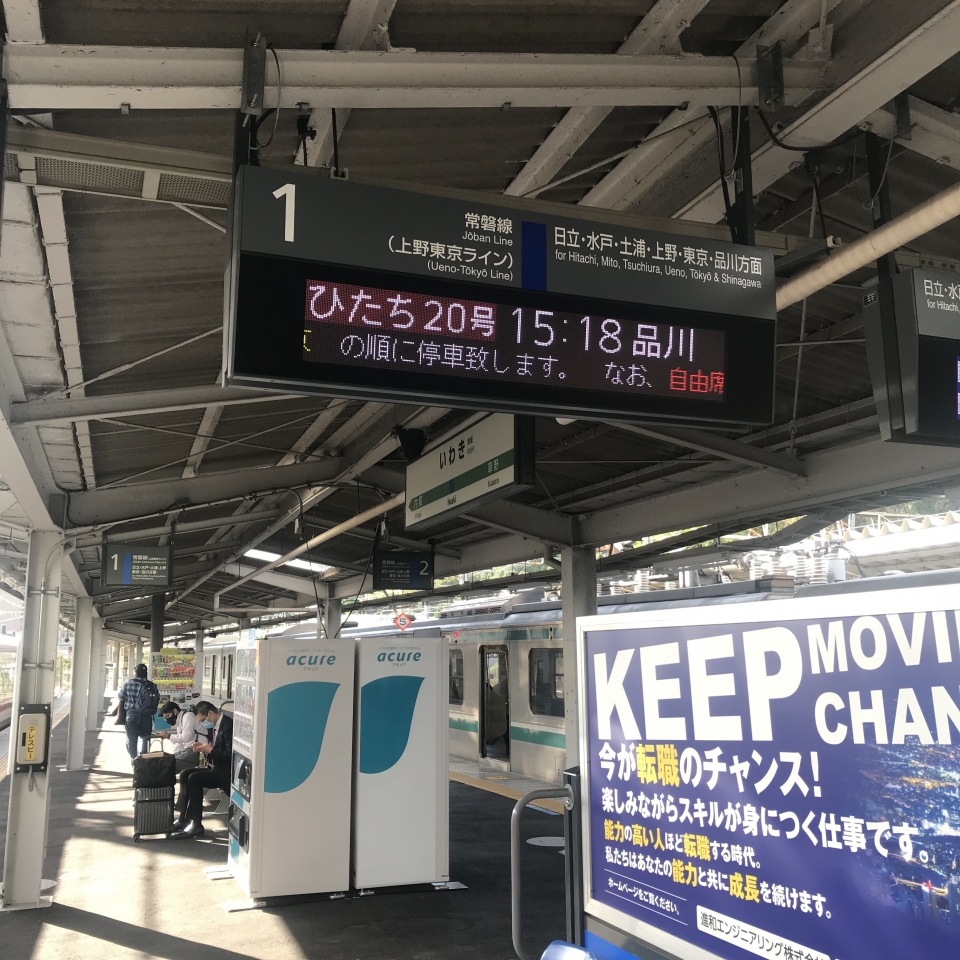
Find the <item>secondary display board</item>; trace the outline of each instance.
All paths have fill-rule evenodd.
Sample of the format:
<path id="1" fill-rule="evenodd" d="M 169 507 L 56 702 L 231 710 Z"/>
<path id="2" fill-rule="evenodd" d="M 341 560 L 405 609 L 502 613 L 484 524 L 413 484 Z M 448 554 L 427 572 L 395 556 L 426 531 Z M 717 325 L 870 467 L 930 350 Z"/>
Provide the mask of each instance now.
<path id="1" fill-rule="evenodd" d="M 433 554 L 428 552 L 396 552 L 376 550 L 373 557 L 373 590 L 433 590 Z"/>
<path id="2" fill-rule="evenodd" d="M 535 423 L 532 417 L 520 417 L 509 414 L 492 414 L 469 426 L 408 465 L 405 474 L 405 529 L 411 532 L 428 528 L 480 504 L 531 487 L 535 482 Z"/>
<path id="3" fill-rule="evenodd" d="M 102 549 L 101 578 L 101 585 L 169 586 L 172 582 L 172 547 L 133 546 L 121 544 L 105 544 Z"/>
<path id="4" fill-rule="evenodd" d="M 817 960 L 874 960 L 891 957 L 936 960 L 960 955 L 960 808 L 955 741 L 960 735 L 960 618 L 955 587 L 901 589 L 704 608 L 680 608 L 578 620 L 581 762 L 586 768 L 583 799 L 586 913 L 665 954 L 685 960 L 755 956 Z"/>
<path id="5" fill-rule="evenodd" d="M 524 412 L 767 424 L 772 416 L 776 309 L 772 254 L 757 249 L 567 216 L 544 204 L 543 210 L 330 178 L 306 172 L 244 166 L 237 174 L 231 223 L 232 260 L 226 290 L 225 356 L 228 382 L 391 401 L 399 396 L 453 406 Z"/>

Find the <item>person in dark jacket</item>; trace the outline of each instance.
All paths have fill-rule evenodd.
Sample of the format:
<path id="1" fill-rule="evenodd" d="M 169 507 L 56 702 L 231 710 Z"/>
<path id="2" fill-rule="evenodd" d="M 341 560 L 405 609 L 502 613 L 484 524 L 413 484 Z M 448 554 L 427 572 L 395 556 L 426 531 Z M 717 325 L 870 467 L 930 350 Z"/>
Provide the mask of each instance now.
<path id="1" fill-rule="evenodd" d="M 229 792 L 231 773 L 233 720 L 206 701 L 200 701 L 195 708 L 199 726 L 210 732 L 210 741 L 206 743 L 193 743 L 193 750 L 206 756 L 206 765 L 182 771 L 179 776 L 179 791 L 176 807 L 179 817 L 174 823 L 173 838 L 191 839 L 203 836 L 202 816 L 203 790 L 209 787 L 216 787 L 225 793 Z"/>
<path id="2" fill-rule="evenodd" d="M 120 693 L 119 699 L 125 713 L 126 745 L 132 762 L 138 755 L 148 752 L 154 716 L 160 699 L 159 689 L 153 682 L 147 679 L 147 665 L 139 662 L 135 669 L 135 676 L 125 683 Z"/>

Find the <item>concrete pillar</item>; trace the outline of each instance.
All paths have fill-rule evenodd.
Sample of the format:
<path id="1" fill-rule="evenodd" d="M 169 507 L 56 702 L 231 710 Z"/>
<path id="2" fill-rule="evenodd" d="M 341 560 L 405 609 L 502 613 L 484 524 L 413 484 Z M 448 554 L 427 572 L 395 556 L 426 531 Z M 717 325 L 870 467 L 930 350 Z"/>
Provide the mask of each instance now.
<path id="1" fill-rule="evenodd" d="M 569 547 L 561 550 L 562 620 L 565 720 L 566 764 L 568 768 L 579 764 L 579 716 L 576 644 L 577 640 L 576 622 L 578 618 L 593 615 L 597 613 L 596 584 L 597 563 L 594 547 Z"/>
<path id="2" fill-rule="evenodd" d="M 100 725 L 99 720 L 99 714 L 102 710 L 105 684 L 103 677 L 102 663 L 104 659 L 102 621 L 98 615 L 94 614 L 92 621 L 90 670 L 89 675 L 87 713 L 87 730 L 98 730 Z"/>
<path id="3" fill-rule="evenodd" d="M 330 598 L 324 601 L 323 622 L 326 637 L 331 639 L 335 637 L 340 629 L 342 620 L 342 600 Z"/>
<path id="4" fill-rule="evenodd" d="M 68 738 L 66 764 L 64 769 L 69 771 L 83 769 L 84 742 L 88 704 L 88 689 L 90 677 L 90 671 L 93 611 L 93 600 L 89 598 L 77 598 L 76 627 L 73 649 L 73 660 L 70 709 L 68 723 Z"/>
<path id="5" fill-rule="evenodd" d="M 135 670 L 136 665 L 144 661 L 144 642 L 141 640 L 136 642 L 135 653 L 133 660 L 133 669 Z"/>
<path id="6" fill-rule="evenodd" d="M 164 640 L 165 606 L 167 596 L 163 593 L 152 595 L 151 602 L 151 624 L 150 653 L 158 652 L 163 648 Z M 149 674 L 152 678 L 152 663 L 148 663 Z"/>
<path id="7" fill-rule="evenodd" d="M 42 863 L 45 851 L 49 806 L 49 768 L 44 771 L 15 772 L 15 762 L 19 706 L 46 704 L 52 712 L 59 619 L 62 553 L 62 536 L 58 531 L 30 533 L 29 542 L 23 620 L 23 638 L 19 649 L 15 679 L 9 761 L 10 783 L 3 880 L 2 905 L 4 909 L 22 909 L 42 906 Z"/>
<path id="8" fill-rule="evenodd" d="M 197 693 L 203 695 L 203 673 L 204 651 L 204 632 L 202 628 L 198 627 L 195 634 L 195 653 L 196 657 L 195 666 L 195 675 L 194 688 Z"/>

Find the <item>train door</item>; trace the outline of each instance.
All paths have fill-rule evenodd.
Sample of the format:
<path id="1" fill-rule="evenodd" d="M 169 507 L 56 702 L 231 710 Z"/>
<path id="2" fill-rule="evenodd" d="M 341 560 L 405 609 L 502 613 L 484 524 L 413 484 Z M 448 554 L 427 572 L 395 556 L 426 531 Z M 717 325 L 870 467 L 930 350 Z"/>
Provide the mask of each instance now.
<path id="1" fill-rule="evenodd" d="M 481 669 L 480 724 L 481 731 L 480 746 L 482 757 L 502 761 L 510 761 L 509 717 L 508 649 L 503 645 L 480 646 Z"/>

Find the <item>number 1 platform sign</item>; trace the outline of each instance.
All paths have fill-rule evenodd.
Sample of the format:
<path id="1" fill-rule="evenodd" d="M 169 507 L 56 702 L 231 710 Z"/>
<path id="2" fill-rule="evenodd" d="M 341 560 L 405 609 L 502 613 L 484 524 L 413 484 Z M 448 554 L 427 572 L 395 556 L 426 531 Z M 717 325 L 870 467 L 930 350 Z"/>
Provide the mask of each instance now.
<path id="1" fill-rule="evenodd" d="M 721 423 L 767 423 L 772 415 L 776 315 L 772 254 L 716 240 L 668 234 L 595 210 L 588 219 L 576 208 L 451 191 L 399 189 L 381 184 L 333 179 L 306 170 L 242 167 L 236 178 L 231 226 L 231 261 L 226 292 L 226 369 L 230 383 L 390 401 L 400 398 L 466 408 L 510 412 Z"/>

